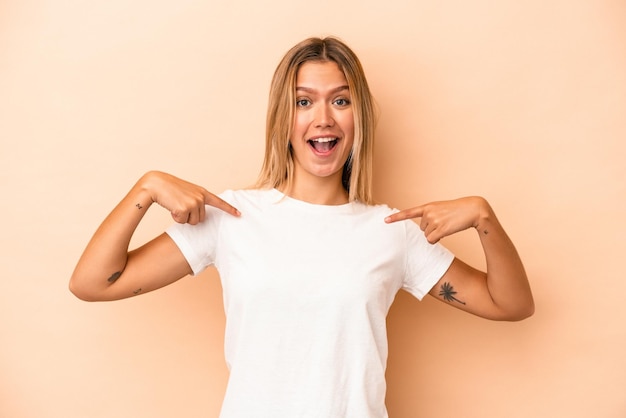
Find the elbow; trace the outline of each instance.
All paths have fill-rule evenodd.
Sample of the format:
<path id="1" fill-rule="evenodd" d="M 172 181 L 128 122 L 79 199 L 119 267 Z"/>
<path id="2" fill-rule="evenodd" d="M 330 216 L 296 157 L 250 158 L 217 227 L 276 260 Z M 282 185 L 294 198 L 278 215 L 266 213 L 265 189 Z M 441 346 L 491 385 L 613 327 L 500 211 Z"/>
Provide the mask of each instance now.
<path id="1" fill-rule="evenodd" d="M 79 299 L 85 301 L 94 301 L 90 294 L 89 293 L 84 291 L 81 287 L 76 285 L 73 281 L 70 281 L 69 286 L 69 291 L 75 296 Z"/>
<path id="2" fill-rule="evenodd" d="M 534 306 L 522 311 L 521 311 L 514 316 L 510 321 L 515 322 L 521 321 L 526 319 L 530 317 L 534 314 Z"/>
<path id="3" fill-rule="evenodd" d="M 529 318 L 530 317 L 534 315 L 535 311 L 535 306 L 534 301 L 531 301 L 525 311 L 523 316 L 520 319 L 520 320 Z"/>
<path id="4" fill-rule="evenodd" d="M 74 276 L 70 279 L 69 286 L 69 291 L 80 300 L 88 302 L 92 302 L 104 300 L 100 297 L 96 293 L 90 290 L 87 286 L 81 285 L 79 280 Z"/>
<path id="5" fill-rule="evenodd" d="M 530 302 L 523 306 L 517 308 L 517 309 L 509 311 L 509 312 L 502 316 L 501 320 L 512 322 L 516 322 L 524 320 L 530 317 L 534 314 L 535 310 L 535 306 L 532 300 Z"/>
<path id="6" fill-rule="evenodd" d="M 528 318 L 534 315 L 535 311 L 535 306 L 534 299 L 531 292 L 529 292 L 526 303 L 524 305 L 520 310 L 519 308 L 519 313 L 517 321 L 520 321 Z"/>

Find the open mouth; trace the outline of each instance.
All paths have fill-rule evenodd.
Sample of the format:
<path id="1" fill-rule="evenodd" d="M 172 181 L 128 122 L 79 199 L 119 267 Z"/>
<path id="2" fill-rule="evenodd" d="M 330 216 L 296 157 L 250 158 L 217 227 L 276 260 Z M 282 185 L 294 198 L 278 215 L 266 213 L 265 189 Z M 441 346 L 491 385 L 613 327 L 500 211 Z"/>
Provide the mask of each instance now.
<path id="1" fill-rule="evenodd" d="M 323 137 L 319 138 L 311 139 L 307 141 L 314 149 L 316 151 L 320 153 L 326 153 L 332 150 L 336 145 L 339 139 L 335 137 Z"/>

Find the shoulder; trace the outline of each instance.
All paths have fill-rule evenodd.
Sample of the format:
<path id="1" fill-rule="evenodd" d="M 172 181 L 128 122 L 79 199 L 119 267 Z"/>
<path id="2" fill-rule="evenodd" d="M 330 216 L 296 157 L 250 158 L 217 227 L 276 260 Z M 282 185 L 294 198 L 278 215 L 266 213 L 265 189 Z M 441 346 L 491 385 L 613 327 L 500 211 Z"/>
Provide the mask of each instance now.
<path id="1" fill-rule="evenodd" d="M 281 194 L 275 189 L 228 189 L 219 194 L 219 197 L 231 204 L 235 206 L 238 204 L 269 202 L 273 202 L 280 198 Z"/>
<path id="2" fill-rule="evenodd" d="M 383 219 L 388 216 L 399 211 L 396 209 L 394 209 L 385 204 L 365 204 L 358 202 L 354 202 L 353 205 L 355 213 L 366 217 L 370 217 L 378 219 Z M 395 224 L 390 224 L 388 225 L 392 226 Z"/>
<path id="3" fill-rule="evenodd" d="M 371 235 L 379 238 L 386 237 L 396 240 L 396 242 L 406 240 L 407 228 L 418 227 L 413 222 L 404 222 L 386 223 L 385 218 L 393 213 L 398 211 L 385 204 L 379 204 L 369 205 L 358 202 L 352 204 L 353 209 L 350 217 L 354 223 L 354 228 L 367 229 Z M 413 224 L 408 226 L 407 223 Z"/>
<path id="4" fill-rule="evenodd" d="M 231 190 L 226 190 L 219 194 L 219 197 L 239 210 L 243 215 L 250 215 L 254 213 L 267 213 L 267 211 L 272 205 L 281 200 L 282 194 L 275 189 L 229 189 Z"/>

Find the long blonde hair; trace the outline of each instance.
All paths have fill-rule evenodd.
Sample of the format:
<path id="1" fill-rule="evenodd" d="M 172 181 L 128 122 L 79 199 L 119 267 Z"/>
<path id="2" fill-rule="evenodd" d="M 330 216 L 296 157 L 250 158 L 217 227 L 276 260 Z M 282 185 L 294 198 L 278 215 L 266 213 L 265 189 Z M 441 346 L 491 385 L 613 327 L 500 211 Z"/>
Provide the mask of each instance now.
<path id="1" fill-rule="evenodd" d="M 350 201 L 359 201 L 366 204 L 373 204 L 372 187 L 373 146 L 376 117 L 375 105 L 361 64 L 357 56 L 345 43 L 334 37 L 319 38 L 313 37 L 300 42 L 287 52 L 277 67 L 273 77 L 270 90 L 266 124 L 266 144 L 264 161 L 256 186 L 262 188 L 283 187 L 289 189 L 293 180 L 294 162 L 289 141 L 293 127 L 295 108 L 295 93 L 297 72 L 303 63 L 311 61 L 331 61 L 336 63 L 343 72 L 350 90 L 354 119 L 354 141 L 352 151 L 343 169 L 343 186 L 348 192 Z"/>

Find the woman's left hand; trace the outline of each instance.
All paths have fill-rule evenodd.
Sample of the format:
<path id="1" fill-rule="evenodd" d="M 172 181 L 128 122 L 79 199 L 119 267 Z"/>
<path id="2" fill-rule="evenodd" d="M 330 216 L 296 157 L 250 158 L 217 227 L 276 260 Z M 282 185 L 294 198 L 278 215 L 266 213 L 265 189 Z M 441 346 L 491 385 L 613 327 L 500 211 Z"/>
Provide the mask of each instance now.
<path id="1" fill-rule="evenodd" d="M 480 222 L 485 217 L 491 212 L 491 208 L 485 198 L 473 196 L 474 197 L 466 197 L 453 200 L 427 203 L 413 208 L 400 211 L 385 218 L 385 222 L 390 223 L 415 218 L 421 218 L 419 224 L 429 243 L 435 243 L 445 237 L 472 227 L 479 228 Z"/>

